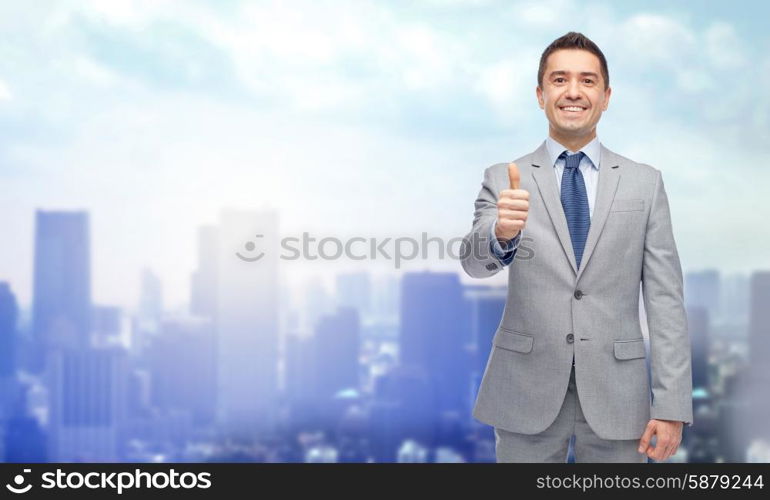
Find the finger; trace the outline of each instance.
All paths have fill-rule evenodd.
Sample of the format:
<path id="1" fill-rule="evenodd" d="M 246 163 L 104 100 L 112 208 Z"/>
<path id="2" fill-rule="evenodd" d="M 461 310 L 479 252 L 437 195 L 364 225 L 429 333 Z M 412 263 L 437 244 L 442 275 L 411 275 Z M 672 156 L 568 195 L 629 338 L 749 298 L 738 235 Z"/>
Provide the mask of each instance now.
<path id="1" fill-rule="evenodd" d="M 514 210 L 506 209 L 500 209 L 498 220 L 504 219 L 515 220 L 526 220 L 529 212 L 523 211 Z"/>
<path id="2" fill-rule="evenodd" d="M 505 219 L 499 219 L 497 222 L 498 227 L 502 230 L 506 231 L 510 231 L 519 230 L 523 229 L 525 225 L 525 221 L 521 220 Z"/>
<path id="3" fill-rule="evenodd" d="M 515 163 L 511 162 L 508 167 L 509 178 L 510 182 L 510 188 L 515 190 L 519 189 L 520 181 L 520 174 L 517 166 Z"/>
<path id="4" fill-rule="evenodd" d="M 673 442 L 670 439 L 662 438 L 659 435 L 658 438 L 653 455 L 654 459 L 658 461 L 662 461 L 666 460 L 670 457 L 672 453 L 671 451 Z"/>
<path id="5" fill-rule="evenodd" d="M 653 435 L 654 435 L 655 427 L 654 425 L 650 425 L 648 424 L 643 435 L 640 440 L 638 451 L 641 453 L 645 453 L 650 447 L 650 441 Z"/>
<path id="6" fill-rule="evenodd" d="M 676 451 L 679 444 L 679 439 L 677 435 L 673 433 L 669 433 L 663 440 L 663 459 L 667 459 L 673 455 Z"/>
<path id="7" fill-rule="evenodd" d="M 675 454 L 678 448 L 678 444 L 675 440 L 667 446 L 665 455 L 665 459 L 669 458 Z"/>
<path id="8" fill-rule="evenodd" d="M 668 447 L 665 442 L 659 441 L 656 445 L 652 455 L 656 461 L 664 461 L 667 457 Z"/>
<path id="9" fill-rule="evenodd" d="M 510 230 L 511 229 L 521 229 L 525 223 L 525 219 L 503 218 L 499 218 L 497 221 L 498 226 L 502 229 Z"/>
<path id="10" fill-rule="evenodd" d="M 505 189 L 499 192 L 499 198 L 517 199 L 521 199 L 528 200 L 529 198 L 529 191 L 522 189 Z"/>
<path id="11" fill-rule="evenodd" d="M 525 211 L 529 209 L 529 200 L 514 199 L 516 200 L 505 198 L 498 201 L 498 207 L 502 209 L 502 208 L 514 210 L 523 210 Z"/>
<path id="12" fill-rule="evenodd" d="M 674 455 L 677 453 L 679 445 L 679 443 L 674 443 L 670 449 L 669 452 L 669 457 Z"/>
<path id="13" fill-rule="evenodd" d="M 662 445 L 656 442 L 655 446 L 651 445 L 648 446 L 645 452 L 648 457 L 660 462 L 661 458 L 663 449 Z"/>

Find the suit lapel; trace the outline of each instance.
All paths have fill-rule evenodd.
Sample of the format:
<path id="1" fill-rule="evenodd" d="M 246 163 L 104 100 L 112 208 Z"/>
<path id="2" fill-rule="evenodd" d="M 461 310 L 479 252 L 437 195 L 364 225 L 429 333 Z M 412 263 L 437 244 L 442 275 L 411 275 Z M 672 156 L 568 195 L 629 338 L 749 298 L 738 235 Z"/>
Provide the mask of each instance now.
<path id="1" fill-rule="evenodd" d="M 601 154 L 598 183 L 595 204 L 588 235 L 579 271 L 577 267 L 565 214 L 561 202 L 553 168 L 550 162 L 545 141 L 532 155 L 533 176 L 566 256 L 573 270 L 576 274 L 576 282 L 580 277 L 592 254 L 607 219 L 610 207 L 614 198 L 620 176 L 616 155 L 601 145 Z"/>
<path id="2" fill-rule="evenodd" d="M 579 280 L 589 261 L 597 243 L 607 219 L 616 191 L 620 177 L 620 171 L 616 156 L 601 144 L 601 155 L 597 190 L 593 213 L 589 230 L 584 250 L 580 268 L 577 274 L 576 281 Z"/>
<path id="3" fill-rule="evenodd" d="M 554 171 L 550 161 L 545 141 L 541 145 L 533 154 L 532 161 L 533 171 L 533 175 L 550 218 L 564 250 L 566 256 L 571 265 L 573 272 L 577 272 L 576 262 L 566 219 L 560 199 Z"/>

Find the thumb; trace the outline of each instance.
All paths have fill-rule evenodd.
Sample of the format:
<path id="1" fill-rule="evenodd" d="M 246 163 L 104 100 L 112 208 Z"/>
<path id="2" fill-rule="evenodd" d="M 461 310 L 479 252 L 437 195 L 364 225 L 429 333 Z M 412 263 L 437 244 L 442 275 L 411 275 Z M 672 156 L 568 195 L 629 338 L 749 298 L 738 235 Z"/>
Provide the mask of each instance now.
<path id="1" fill-rule="evenodd" d="M 512 162 L 508 166 L 508 171 L 510 182 L 510 189 L 519 189 L 520 179 L 520 174 L 516 164 Z"/>

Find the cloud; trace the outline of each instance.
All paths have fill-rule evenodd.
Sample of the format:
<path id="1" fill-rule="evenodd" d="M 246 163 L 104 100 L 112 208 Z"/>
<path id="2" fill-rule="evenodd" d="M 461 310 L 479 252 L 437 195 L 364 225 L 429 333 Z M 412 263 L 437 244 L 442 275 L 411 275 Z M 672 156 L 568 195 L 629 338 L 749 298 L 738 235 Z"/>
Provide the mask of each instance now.
<path id="1" fill-rule="evenodd" d="M 509 124 L 516 119 L 529 114 L 535 101 L 536 70 L 539 59 L 539 53 L 529 50 L 516 57 L 504 59 L 480 68 L 473 89 L 485 97 L 489 102 L 501 125 Z"/>
<path id="2" fill-rule="evenodd" d="M 0 80 L 0 101 L 6 101 L 12 99 L 12 95 L 10 90 L 7 84 L 1 78 Z"/>
<path id="3" fill-rule="evenodd" d="M 545 29 L 552 29 L 557 27 L 563 25 L 563 20 L 574 14 L 574 3 L 569 0 L 546 0 L 535 2 L 527 2 L 516 6 L 518 16 L 525 25 Z"/>
<path id="4" fill-rule="evenodd" d="M 643 61 L 647 64 L 663 64 L 675 67 L 685 62 L 685 57 L 692 53 L 696 45 L 696 39 L 691 30 L 676 20 L 663 15 L 653 14 L 638 14 L 632 16 L 623 22 L 618 32 L 624 35 L 619 38 L 625 49 L 637 62 Z"/>
<path id="5" fill-rule="evenodd" d="M 722 21 L 712 23 L 705 33 L 705 44 L 710 63 L 715 68 L 721 70 L 730 70 L 739 68 L 747 64 L 746 54 L 747 52 L 743 42 L 736 33 L 733 25 Z"/>
<path id="6" fill-rule="evenodd" d="M 64 71 L 73 75 L 81 80 L 85 84 L 91 84 L 103 87 L 113 87 L 119 84 L 122 78 L 117 72 L 96 61 L 92 58 L 84 55 L 75 55 L 68 63 L 72 65 L 68 68 L 63 68 Z"/>

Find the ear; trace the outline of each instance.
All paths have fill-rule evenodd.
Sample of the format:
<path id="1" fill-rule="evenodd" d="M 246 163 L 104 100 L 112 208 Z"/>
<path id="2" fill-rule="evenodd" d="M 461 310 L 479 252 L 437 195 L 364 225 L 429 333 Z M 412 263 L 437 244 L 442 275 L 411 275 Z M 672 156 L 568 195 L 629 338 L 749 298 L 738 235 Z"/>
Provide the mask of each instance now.
<path id="1" fill-rule="evenodd" d="M 541 109 L 545 109 L 544 108 L 543 92 L 539 84 L 536 88 L 536 94 L 539 106 Z"/>
<path id="2" fill-rule="evenodd" d="M 608 107 L 612 90 L 612 89 L 613 88 L 609 87 L 605 90 L 605 100 L 604 104 L 603 111 L 606 111 Z"/>

